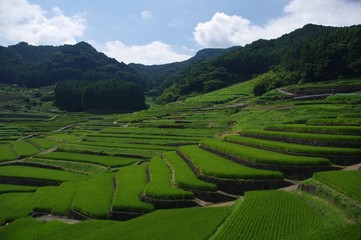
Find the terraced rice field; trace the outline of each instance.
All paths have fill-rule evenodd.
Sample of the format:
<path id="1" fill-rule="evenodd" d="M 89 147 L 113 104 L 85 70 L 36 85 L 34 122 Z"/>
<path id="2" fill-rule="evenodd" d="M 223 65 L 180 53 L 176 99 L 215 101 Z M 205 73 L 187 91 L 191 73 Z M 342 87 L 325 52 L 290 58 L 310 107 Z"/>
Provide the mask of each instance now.
<path id="1" fill-rule="evenodd" d="M 6 144 L 0 144 L 0 150 L 1 154 L 0 155 L 0 162 L 13 160 L 17 157 L 14 151 L 11 146 L 12 145 Z"/>
<path id="2" fill-rule="evenodd" d="M 315 134 L 309 133 L 287 132 L 272 131 L 254 130 L 245 130 L 240 134 L 248 136 L 259 138 L 270 139 L 274 139 L 278 141 L 290 142 L 291 143 L 296 142 L 300 142 L 307 145 L 326 146 L 335 147 L 361 147 L 361 136 L 336 135 L 332 134 Z"/>
<path id="3" fill-rule="evenodd" d="M 314 174 L 313 178 L 319 181 L 328 185 L 358 201 L 361 202 L 361 171 L 331 171 L 327 172 L 322 172 L 314 173 Z"/>
<path id="4" fill-rule="evenodd" d="M 153 205 L 144 202 L 140 200 L 144 189 L 147 183 L 147 177 L 146 173 L 147 167 L 146 165 L 141 165 L 139 166 L 133 166 L 125 167 L 120 170 L 115 174 L 117 186 L 115 190 L 113 205 L 112 209 L 115 211 L 136 212 L 145 213 L 153 211 L 154 209 Z"/>
<path id="5" fill-rule="evenodd" d="M 315 133 L 330 134 L 351 135 L 361 135 L 361 127 L 345 126 L 314 126 L 298 124 L 283 124 L 281 125 L 273 125 L 266 128 L 266 130 L 277 131 L 299 132 L 304 133 Z"/>
<path id="6" fill-rule="evenodd" d="M 197 178 L 195 174 L 181 157 L 175 152 L 169 152 L 164 154 L 164 157 L 169 164 L 171 166 L 174 178 L 173 180 L 176 185 L 183 188 L 192 189 L 198 190 L 213 191 L 217 190 L 217 186 L 214 184 L 203 181 Z"/>
<path id="7" fill-rule="evenodd" d="M 23 140 L 19 141 L 16 141 L 11 143 L 12 146 L 16 154 L 19 158 L 22 158 L 26 157 L 31 156 L 40 152 L 40 150 L 31 144 L 26 142 Z"/>
<path id="8" fill-rule="evenodd" d="M 23 166 L 18 166 L 12 165 L 14 166 L 0 166 L 0 177 L 5 177 L 17 179 L 32 179 L 56 181 L 64 182 L 65 181 L 74 181 L 87 180 L 89 177 L 85 175 L 63 171 L 50 169 L 33 167 Z"/>
<path id="9" fill-rule="evenodd" d="M 217 231 L 213 239 L 279 239 L 292 237 L 292 235 L 298 232 L 311 231 L 318 228 L 322 223 L 322 216 L 310 206 L 291 194 L 286 192 L 276 191 L 253 191 L 246 193 L 243 202 L 239 202 L 236 208 L 232 214 Z"/>
<path id="10" fill-rule="evenodd" d="M 296 166 L 309 165 L 328 165 L 330 164 L 329 160 L 325 158 L 315 157 L 294 156 L 281 153 L 274 152 L 266 150 L 239 145 L 240 144 L 229 143 L 217 140 L 211 140 L 201 140 L 201 144 L 207 147 L 215 149 L 235 156 L 245 160 L 257 163 L 281 165 L 292 165 Z"/>
<path id="11" fill-rule="evenodd" d="M 79 181 L 77 182 L 66 182 L 56 187 L 51 186 L 39 188 L 34 194 L 32 198 L 32 210 L 35 212 L 42 212 L 49 213 L 60 216 L 65 216 L 70 208 L 75 195 L 80 187 L 85 182 Z"/>
<path id="12" fill-rule="evenodd" d="M 247 167 L 224 158 L 199 148 L 198 146 L 184 146 L 180 147 L 180 151 L 194 163 L 199 169 L 201 174 L 220 178 L 239 179 L 278 179 L 283 177 L 282 173 L 273 171 L 263 170 Z"/>
<path id="13" fill-rule="evenodd" d="M 329 147 L 311 146 L 299 144 L 294 144 L 275 141 L 272 141 L 254 138 L 247 137 L 243 137 L 238 135 L 230 135 L 225 137 L 226 140 L 232 142 L 251 146 L 264 148 L 272 150 L 293 153 L 298 153 L 308 155 L 343 156 L 360 156 L 361 159 L 361 149 L 353 148 L 341 148 Z"/>
<path id="14" fill-rule="evenodd" d="M 98 165 L 109 167 L 117 167 L 126 166 L 139 162 L 139 159 L 133 158 L 118 157 L 110 156 L 106 156 L 90 154 L 85 154 L 66 152 L 49 152 L 51 153 L 42 154 L 35 157 L 39 157 L 37 158 L 53 159 L 67 161 L 81 162 L 97 164 Z"/>
<path id="15" fill-rule="evenodd" d="M 193 199 L 194 197 L 193 192 L 183 190 L 176 187 L 172 185 L 172 176 L 170 170 L 167 166 L 165 160 L 159 157 L 155 157 L 150 161 L 149 166 L 150 178 L 150 182 L 146 186 L 144 191 L 147 196 L 156 199 L 162 199 L 166 200 L 173 199 L 171 200 L 180 199 Z"/>
<path id="16" fill-rule="evenodd" d="M 6 193 L 17 192 L 35 192 L 37 189 L 37 187 L 33 186 L 14 185 L 10 184 L 0 184 L 0 194 Z"/>
<path id="17" fill-rule="evenodd" d="M 112 202 L 114 190 L 113 183 L 114 178 L 113 174 L 103 174 L 95 177 L 80 186 L 73 200 L 71 207 L 75 210 L 87 216 L 92 218 L 103 219 L 107 219 Z"/>

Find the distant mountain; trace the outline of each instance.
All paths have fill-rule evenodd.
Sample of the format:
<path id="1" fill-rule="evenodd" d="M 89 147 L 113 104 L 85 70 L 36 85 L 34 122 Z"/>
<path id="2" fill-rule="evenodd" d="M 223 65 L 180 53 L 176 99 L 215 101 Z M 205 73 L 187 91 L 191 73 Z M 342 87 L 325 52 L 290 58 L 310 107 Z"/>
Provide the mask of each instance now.
<path id="1" fill-rule="evenodd" d="M 108 57 L 104 54 L 97 51 L 88 43 L 82 42 L 75 45 L 65 45 L 57 47 L 53 46 L 32 46 L 22 41 L 21 43 L 7 47 L 0 47 L 0 82 L 14 83 L 31 87 L 50 85 L 56 82 L 68 79 L 77 80 L 85 80 L 90 81 L 110 79 L 116 79 L 135 82 L 146 88 L 147 84 L 139 78 L 137 72 L 123 63 L 120 63 L 114 59 Z"/>
<path id="2" fill-rule="evenodd" d="M 178 75 L 183 76 L 189 73 L 189 66 L 198 62 L 208 59 L 221 56 L 237 48 L 237 47 L 226 49 L 205 49 L 201 50 L 193 57 L 186 61 L 168 64 L 147 66 L 139 64 L 133 64 L 127 65 L 107 56 L 93 48 L 90 44 L 83 42 L 74 45 L 52 46 L 32 46 L 25 42 L 20 43 L 7 47 L 0 47 L 0 82 L 12 83 L 22 85 L 29 87 L 36 87 L 50 85 L 63 80 L 72 80 L 93 81 L 114 79 L 133 82 L 140 84 L 144 90 L 154 94 L 160 93 L 165 88 L 173 84 Z"/>
<path id="3" fill-rule="evenodd" d="M 190 71 L 174 79 L 173 84 L 168 88 L 163 91 L 162 95 L 158 98 L 158 102 L 163 103 L 174 101 L 185 95 L 201 93 L 212 91 L 242 81 L 246 80 L 258 75 L 272 71 L 276 74 L 270 74 L 273 79 L 269 80 L 266 78 L 261 80 L 263 84 L 267 85 L 260 93 L 277 85 L 278 86 L 290 81 L 296 82 L 301 81 L 307 82 L 331 79 L 335 78 L 361 76 L 361 25 L 346 27 L 327 27 L 309 24 L 302 28 L 294 31 L 279 38 L 271 40 L 259 40 L 218 57 L 193 64 Z M 282 81 L 282 76 L 292 76 L 286 81 Z"/>
<path id="4" fill-rule="evenodd" d="M 241 47 L 230 47 L 232 48 L 222 49 L 219 48 L 215 49 L 203 49 L 197 52 L 196 55 L 189 59 L 184 61 L 160 65 L 151 65 L 133 64 L 129 64 L 130 67 L 134 69 L 140 74 L 141 78 L 148 82 L 152 84 L 153 94 L 157 95 L 166 88 L 177 82 L 188 74 L 189 74 L 193 65 L 199 62 L 222 56 Z"/>

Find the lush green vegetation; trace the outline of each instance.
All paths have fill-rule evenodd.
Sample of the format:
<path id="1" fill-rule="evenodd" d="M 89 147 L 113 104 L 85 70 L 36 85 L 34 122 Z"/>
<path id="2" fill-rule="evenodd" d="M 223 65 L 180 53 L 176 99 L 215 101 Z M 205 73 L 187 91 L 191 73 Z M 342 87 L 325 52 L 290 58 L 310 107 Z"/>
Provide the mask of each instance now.
<path id="1" fill-rule="evenodd" d="M 43 154 L 36 156 L 36 157 L 48 159 L 55 159 L 59 160 L 81 162 L 92 163 L 104 166 L 115 167 L 125 166 L 133 164 L 139 161 L 138 159 L 132 158 L 124 158 L 120 157 L 106 156 L 90 154 L 71 153 L 69 152 L 52 152 L 44 154 Z"/>
<path id="2" fill-rule="evenodd" d="M 113 181 L 114 177 L 113 174 L 103 174 L 95 177 L 80 186 L 73 200 L 71 207 L 76 210 L 90 217 L 94 218 L 103 219 L 107 219 L 108 215 L 111 205 L 113 197 L 114 190 L 113 185 Z"/>
<path id="3" fill-rule="evenodd" d="M 59 143 L 55 141 L 49 140 L 51 139 L 39 138 L 33 138 L 29 139 L 29 141 L 37 146 L 38 146 L 43 149 L 47 149 L 55 147 L 59 145 Z"/>
<path id="4" fill-rule="evenodd" d="M 209 191 L 213 191 L 217 190 L 217 186 L 214 184 L 203 181 L 197 178 L 197 177 L 194 173 L 182 158 L 175 152 L 169 152 L 164 154 L 164 156 L 167 161 L 170 165 L 172 169 L 175 184 L 180 187 L 191 189 L 204 190 Z"/>
<path id="5" fill-rule="evenodd" d="M 145 203 L 140 200 L 141 195 L 147 183 L 147 177 L 146 173 L 147 165 L 141 165 L 139 166 L 131 166 L 123 168 L 117 172 L 115 176 L 117 185 L 116 186 L 112 210 L 117 211 L 142 212 L 150 212 L 154 210 L 154 208 L 151 204 Z"/>
<path id="6" fill-rule="evenodd" d="M 12 144 L 14 150 L 19 158 L 27 157 L 38 153 L 40 152 L 40 150 L 31 144 L 26 142 L 23 140 L 14 142 L 10 143 Z"/>
<path id="7" fill-rule="evenodd" d="M 176 240 L 191 239 L 198 240 L 208 238 L 223 221 L 231 211 L 229 207 L 220 207 L 216 208 L 190 208 L 182 209 L 160 210 L 132 220 L 123 222 L 99 221 L 94 220 L 82 222 L 78 224 L 72 225 L 57 222 L 57 221 L 45 223 L 29 218 L 20 219 L 9 225 L 5 228 L 0 229 L 0 236 L 4 239 L 24 239 L 31 240 L 49 238 L 56 240 L 73 239 L 136 239 L 141 240 L 154 239 L 165 240 L 171 238 Z"/>
<path id="8" fill-rule="evenodd" d="M 194 197 L 193 192 L 183 190 L 176 187 L 172 185 L 172 176 L 170 170 L 167 166 L 165 160 L 159 157 L 155 157 L 150 161 L 149 166 L 150 178 L 150 182 L 146 186 L 144 192 L 147 196 L 152 198 L 159 199 L 193 199 Z"/>
<path id="9" fill-rule="evenodd" d="M 299 157 L 275 152 L 289 152 L 296 155 L 307 154 L 355 162 L 360 156 L 361 138 L 359 122 L 361 117 L 360 78 L 360 26 L 337 28 L 310 25 L 275 40 L 260 40 L 244 47 L 205 50 L 186 62 L 157 66 L 125 65 L 109 59 L 83 43 L 72 46 L 48 47 L 32 47 L 24 43 L 0 49 L 0 76 L 7 75 L 6 81 L 19 84 L 0 84 L 0 182 L 12 181 L 21 184 L 62 184 L 58 186 L 37 187 L 0 184 L 0 224 L 11 223 L 0 228 L 0 239 L 163 239 L 231 239 L 235 238 L 256 239 L 360 239 L 359 173 L 342 171 L 316 173 L 313 178 L 304 181 L 302 186 L 317 187 L 315 195 L 296 190 L 290 193 L 272 191 L 248 192 L 231 208 L 212 203 L 237 197 L 226 195 L 238 186 L 274 187 L 272 181 L 285 183 L 280 172 L 250 168 L 227 159 L 227 154 L 247 160 L 251 165 L 271 164 L 270 168 L 301 169 L 300 174 L 310 165 L 330 168 L 326 158 Z M 109 113 L 107 106 L 120 108 L 119 93 L 134 83 L 140 92 L 146 91 L 148 109 L 129 113 Z M 56 222 L 45 223 L 26 217 L 30 211 L 41 211 L 64 216 L 69 209 L 103 221 L 91 220 L 72 225 Z M 86 108 L 87 112 L 68 112 L 58 109 L 53 101 L 63 99 L 68 107 L 76 109 Z M 111 217 L 144 215 L 126 222 L 106 221 L 110 210 L 124 213 L 112 213 Z M 201 207 L 166 211 L 154 211 L 153 205 L 145 202 L 152 202 L 156 208 L 197 204 Z M 219 156 L 197 146 L 200 141 L 219 152 Z M 217 186 L 199 179 L 217 182 L 221 191 L 214 192 Z M 55 88 L 64 92 L 64 96 L 54 95 Z M 53 83 L 58 86 L 27 88 Z M 105 112 L 95 114 L 92 108 L 100 108 Z M 328 96 L 304 96 L 314 94 L 335 94 Z M 238 142 L 232 145 L 216 138 Z M 164 106 L 156 103 L 177 100 Z M 132 95 L 123 102 L 132 104 Z M 173 151 L 179 147 L 179 154 L 165 151 Z M 227 85 L 231 87 L 213 91 Z M 240 131 L 242 136 L 233 136 Z M 213 191 L 207 193 L 196 190 Z M 156 96 L 165 90 L 161 97 Z"/>
<path id="10" fill-rule="evenodd" d="M 2 225 L 7 222 L 10 222 L 18 218 L 25 217 L 28 215 L 29 211 L 31 211 L 31 206 L 28 202 L 32 199 L 33 193 L 6 193 L 4 194 L 0 194 L 0 224 Z M 13 204 L 16 203 L 18 204 Z"/>
<path id="11" fill-rule="evenodd" d="M 222 178 L 239 179 L 273 179 L 282 178 L 282 173 L 274 171 L 263 170 L 247 167 L 216 155 L 204 150 L 203 150 L 196 146 L 184 146 L 180 147 L 180 151 L 194 163 L 199 169 L 201 174 L 216 177 Z"/>
<path id="12" fill-rule="evenodd" d="M 9 184 L 0 184 L 0 194 L 6 193 L 17 192 L 35 192 L 37 188 L 38 187 L 32 186 L 15 185 Z"/>
<path id="13" fill-rule="evenodd" d="M 322 172 L 314 173 L 314 174 L 313 178 L 326 184 L 332 187 L 358 201 L 361 202 L 361 188 L 360 184 L 361 180 L 361 171 L 329 171 L 327 172 Z"/>
<path id="14" fill-rule="evenodd" d="M 66 181 L 70 181 L 85 180 L 89 178 L 88 176 L 82 174 L 72 173 L 64 171 L 50 169 L 22 166 L 18 166 L 12 165 L 14 166 L 1 166 L 0 169 L 0 176 L 4 177 L 17 178 L 48 180 L 61 181 L 61 182 Z"/>
<path id="15" fill-rule="evenodd" d="M 16 155 L 13 150 L 11 146 L 12 145 L 6 144 L 0 144 L 0 151 L 1 153 L 0 158 L 0 162 L 5 161 L 13 160 L 16 159 Z"/>
<path id="16" fill-rule="evenodd" d="M 314 126 L 298 124 L 283 124 L 281 125 L 273 125 L 266 128 L 267 130 L 276 131 L 300 132 L 303 133 L 315 133 L 330 134 L 351 135 L 361 135 L 361 127 L 345 126 Z"/>
<path id="17" fill-rule="evenodd" d="M 90 175 L 96 175 L 102 173 L 103 173 L 108 170 L 108 169 L 109 168 L 98 165 L 79 162 L 71 161 L 65 160 L 67 161 L 57 160 L 53 160 L 37 158 L 30 158 L 24 161 L 26 162 L 33 163 L 42 165 L 47 166 L 55 167 L 59 167 L 65 171 L 74 172 Z"/>
<path id="18" fill-rule="evenodd" d="M 261 149 L 244 146 L 237 144 L 229 143 L 217 140 L 212 140 L 210 139 L 201 141 L 202 145 L 218 150 L 222 152 L 228 153 L 246 160 L 258 163 L 270 164 L 287 165 L 326 165 L 330 164 L 329 160 L 325 158 L 313 157 L 296 156 L 279 153 Z"/>
<path id="19" fill-rule="evenodd" d="M 350 156 L 361 156 L 361 150 L 354 148 L 341 148 L 327 147 L 311 146 L 299 144 L 294 144 L 275 141 L 272 141 L 254 138 L 244 137 L 237 135 L 230 135 L 225 137 L 226 140 L 237 143 L 257 147 L 265 148 L 278 151 L 294 153 L 298 153 L 314 155 L 328 155 L 333 156 L 331 155 Z"/>
<path id="20" fill-rule="evenodd" d="M 287 132 L 270 131 L 254 130 L 244 130 L 243 133 L 259 138 L 263 138 L 264 136 L 271 137 L 276 137 L 280 139 L 278 140 L 285 141 L 282 139 L 288 139 L 295 140 L 299 139 L 307 141 L 309 141 L 310 145 L 314 145 L 310 143 L 314 143 L 319 141 L 326 142 L 330 145 L 332 146 L 336 146 L 343 143 L 352 143 L 352 145 L 360 145 L 361 147 L 360 141 L 361 143 L 361 137 L 359 136 L 334 135 L 332 134 L 315 134 L 309 133 Z"/>
<path id="21" fill-rule="evenodd" d="M 219 229 L 215 235 L 214 239 L 282 239 L 286 239 L 296 232 L 309 231 L 318 228 L 322 223 L 322 216 L 312 208 L 296 197 L 289 193 L 278 191 L 253 191 L 246 193 L 243 202 L 239 202 L 237 207 L 231 215 Z"/>
<path id="22" fill-rule="evenodd" d="M 63 183 L 59 186 L 55 187 L 43 187 L 38 189 L 34 194 L 32 198 L 33 204 L 32 202 L 33 212 L 45 212 L 57 215 L 66 215 L 70 207 L 76 193 L 77 193 L 78 188 L 85 182 L 80 181 L 76 182 L 67 182 Z"/>
<path id="23" fill-rule="evenodd" d="M 71 134 L 57 133 L 59 134 L 52 134 L 46 137 L 49 139 L 61 142 L 76 141 L 78 140 L 78 137 Z"/>
<path id="24" fill-rule="evenodd" d="M 54 91 L 55 97 L 55 104 L 61 109 L 72 111 L 80 111 L 86 109 L 102 109 L 125 110 L 138 110 L 146 108 L 143 90 L 140 85 L 134 83 L 115 80 L 109 80 L 105 81 L 90 82 L 78 81 L 64 81 L 57 84 Z"/>

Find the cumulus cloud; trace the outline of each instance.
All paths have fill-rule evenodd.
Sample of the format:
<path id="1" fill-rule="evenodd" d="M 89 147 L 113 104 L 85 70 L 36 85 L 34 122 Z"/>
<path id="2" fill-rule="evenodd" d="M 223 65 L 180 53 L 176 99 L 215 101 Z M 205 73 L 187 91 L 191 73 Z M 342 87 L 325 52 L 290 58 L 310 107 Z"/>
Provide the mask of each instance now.
<path id="1" fill-rule="evenodd" d="M 176 53 L 172 47 L 160 41 L 154 41 L 148 44 L 144 45 L 137 45 L 127 46 L 120 41 L 108 41 L 105 45 L 105 54 L 116 59 L 121 62 L 130 63 L 140 63 L 148 65 L 155 64 L 164 64 L 166 63 L 183 61 L 188 59 L 192 56 L 185 54 Z"/>
<path id="2" fill-rule="evenodd" d="M 31 44 L 37 45 L 44 44 L 58 45 L 63 44 L 72 44 L 76 43 L 76 38 L 83 36 L 86 29 L 86 20 L 79 15 L 70 16 L 66 16 L 61 9 L 55 7 L 49 12 L 42 9 L 39 5 L 33 4 L 25 0 L 0 0 L 0 44 L 13 44 L 21 41 L 25 41 Z"/>
<path id="3" fill-rule="evenodd" d="M 341 0 L 317 0 L 311 1 L 293 0 L 283 8 L 284 16 L 272 19 L 264 25 L 257 25 L 246 19 L 240 16 L 228 16 L 227 14 L 217 12 L 210 21 L 202 23 L 198 23 L 193 34 L 195 41 L 204 47 L 228 47 L 236 45 L 244 45 L 261 38 L 266 39 L 276 38 L 286 33 L 288 33 L 309 23 L 331 26 L 347 26 L 361 23 L 361 1 Z"/>
<path id="4" fill-rule="evenodd" d="M 141 18 L 144 20 L 151 20 L 153 18 L 152 14 L 148 11 L 145 10 L 141 12 Z"/>

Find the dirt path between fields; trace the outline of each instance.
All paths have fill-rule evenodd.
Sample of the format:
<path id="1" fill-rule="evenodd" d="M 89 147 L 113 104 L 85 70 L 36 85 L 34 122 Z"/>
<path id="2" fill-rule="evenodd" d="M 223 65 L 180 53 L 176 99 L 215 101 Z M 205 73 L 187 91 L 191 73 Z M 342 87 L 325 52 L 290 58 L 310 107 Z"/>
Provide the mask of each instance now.
<path id="1" fill-rule="evenodd" d="M 50 215 L 46 215 L 38 217 L 36 219 L 44 222 L 55 221 L 59 221 L 64 222 L 70 224 L 74 224 L 80 222 L 79 220 L 67 218 L 53 215 L 49 214 Z"/>
<path id="2" fill-rule="evenodd" d="M 293 93 L 284 91 L 282 88 L 278 88 L 275 90 L 285 95 L 290 96 L 294 96 L 294 94 Z"/>
<path id="3" fill-rule="evenodd" d="M 345 171 L 350 170 L 361 170 L 361 163 L 359 163 L 357 164 L 345 167 L 343 170 L 347 170 Z"/>

